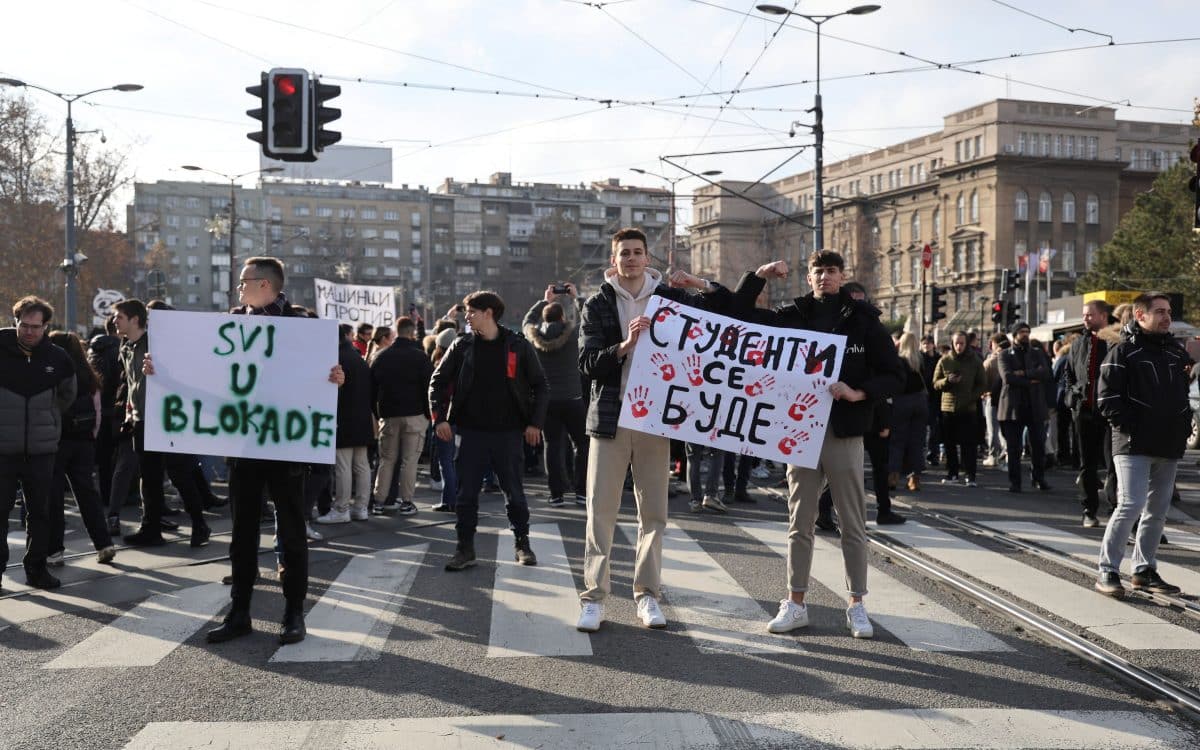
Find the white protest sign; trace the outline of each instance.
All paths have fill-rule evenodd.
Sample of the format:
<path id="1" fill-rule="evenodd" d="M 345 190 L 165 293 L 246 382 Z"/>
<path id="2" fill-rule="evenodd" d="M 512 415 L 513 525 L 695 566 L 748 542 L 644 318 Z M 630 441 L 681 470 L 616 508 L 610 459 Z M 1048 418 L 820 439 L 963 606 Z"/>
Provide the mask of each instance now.
<path id="1" fill-rule="evenodd" d="M 320 319 L 328 319 L 351 324 L 368 323 L 374 326 L 393 326 L 396 320 L 395 296 L 392 286 L 369 286 L 337 283 L 318 278 L 314 280 L 316 301 L 314 309 Z"/>
<path id="2" fill-rule="evenodd" d="M 845 336 L 750 324 L 652 296 L 645 310 L 652 326 L 638 337 L 619 421 L 621 427 L 813 469 L 818 462 L 833 401 L 827 387 L 839 378 L 845 344 Z"/>
<path id="3" fill-rule="evenodd" d="M 335 463 L 337 386 L 328 380 L 330 370 L 338 361 L 338 334 L 336 321 L 304 318 L 154 310 L 151 317 L 149 350 L 156 373 L 146 376 L 145 446 L 146 450 L 328 464 Z"/>

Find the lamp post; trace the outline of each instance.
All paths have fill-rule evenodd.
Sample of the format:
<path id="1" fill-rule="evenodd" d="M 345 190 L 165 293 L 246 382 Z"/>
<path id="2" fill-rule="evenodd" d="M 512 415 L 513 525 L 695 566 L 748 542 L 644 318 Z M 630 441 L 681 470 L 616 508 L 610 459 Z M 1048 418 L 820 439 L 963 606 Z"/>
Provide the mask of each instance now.
<path id="1" fill-rule="evenodd" d="M 65 303 L 64 324 L 67 330 L 74 330 L 76 325 L 76 281 L 78 270 L 76 251 L 74 180 L 74 149 L 76 133 L 72 116 L 72 106 L 74 102 L 92 94 L 104 91 L 111 91 L 129 92 L 141 90 L 144 86 L 137 84 L 121 84 L 96 89 L 78 94 L 65 94 L 19 80 L 10 78 L 0 78 L 0 85 L 37 89 L 54 96 L 67 103 L 66 136 L 66 174 L 65 239 L 64 259 L 61 264 L 65 277 Z"/>
<path id="2" fill-rule="evenodd" d="M 776 5 L 760 4 L 755 7 L 761 12 L 773 15 L 796 16 L 812 22 L 816 28 L 816 90 L 813 108 L 809 111 L 814 113 L 814 124 L 810 126 L 814 135 L 815 144 L 814 217 L 814 250 L 824 250 L 823 235 L 823 215 L 824 211 L 823 194 L 823 110 L 820 83 L 820 56 L 821 26 L 826 22 L 837 17 L 847 15 L 866 15 L 880 9 L 881 5 L 858 5 L 840 13 L 828 14 L 808 14 L 798 13 Z"/>
<path id="3" fill-rule="evenodd" d="M 676 212 L 676 196 L 675 187 L 677 183 L 694 175 L 688 175 L 672 178 L 647 170 L 638 168 L 629 168 L 634 172 L 645 175 L 659 178 L 669 183 L 670 187 L 669 226 L 668 261 L 668 270 L 674 270 L 674 265 L 676 242 L 676 224 L 675 220 Z M 722 175 L 722 170 L 708 170 L 697 174 L 705 177 Z"/>
<path id="4" fill-rule="evenodd" d="M 235 279 L 237 274 L 235 263 L 235 238 L 237 221 L 236 208 L 236 181 L 251 174 L 266 174 L 284 171 L 282 167 L 268 167 L 249 171 L 236 175 L 231 175 L 218 171 L 195 165 L 182 165 L 183 170 L 208 172 L 229 180 L 230 186 L 229 209 L 229 280 L 228 303 L 230 310 L 235 306 L 237 292 Z"/>

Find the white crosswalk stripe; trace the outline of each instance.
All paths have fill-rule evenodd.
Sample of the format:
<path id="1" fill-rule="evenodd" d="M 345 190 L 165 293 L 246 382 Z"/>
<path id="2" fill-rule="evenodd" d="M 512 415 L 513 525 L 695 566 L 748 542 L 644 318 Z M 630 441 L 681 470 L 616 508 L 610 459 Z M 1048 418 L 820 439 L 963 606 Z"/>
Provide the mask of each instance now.
<path id="1" fill-rule="evenodd" d="M 524 566 L 515 562 L 507 533 L 498 534 L 495 581 L 492 598 L 491 625 L 487 657 L 494 658 L 533 656 L 592 656 L 590 639 L 574 627 L 579 608 L 577 591 L 573 574 L 557 524 L 535 524 L 530 527 L 530 543 L 538 559 L 537 566 Z"/>
<path id="2" fill-rule="evenodd" d="M 716 560 L 674 523 L 668 523 L 663 542 L 662 580 L 665 600 L 670 606 L 669 614 L 679 620 L 701 651 L 745 653 L 796 653 L 804 650 L 794 639 L 767 634 L 765 626 L 771 617 Z M 637 543 L 637 526 L 630 524 L 620 524 L 621 531 L 631 545 Z"/>
<path id="3" fill-rule="evenodd" d="M 868 578 L 868 596 L 864 599 L 871 619 L 912 649 L 920 651 L 965 652 L 1003 652 L 1014 650 L 1001 640 L 889 575 L 873 567 Z M 845 591 L 844 566 L 840 547 L 820 537 L 815 537 L 811 577 L 822 585 L 840 594 Z M 737 525 L 781 557 L 786 557 L 788 528 L 784 523 L 743 522 Z"/>
<path id="4" fill-rule="evenodd" d="M 1164 621 L 1151 613 L 1104 596 L 1015 559 L 914 521 L 901 526 L 889 527 L 887 535 L 937 560 L 1045 610 L 1118 645 L 1131 650 L 1161 649 L 1165 643 L 1179 649 L 1200 649 L 1200 634 Z"/>
<path id="5" fill-rule="evenodd" d="M 269 660 L 274 663 L 363 661 L 378 658 L 398 613 L 429 548 L 427 543 L 418 546 L 377 551 L 369 554 L 355 555 L 305 617 L 307 637 L 299 643 L 279 648 Z"/>
<path id="6" fill-rule="evenodd" d="M 138 605 L 44 666 L 48 669 L 73 669 L 103 667 L 127 667 L 152 666 L 167 656 L 204 625 L 229 602 L 229 588 L 218 583 L 209 583 L 154 596 Z"/>

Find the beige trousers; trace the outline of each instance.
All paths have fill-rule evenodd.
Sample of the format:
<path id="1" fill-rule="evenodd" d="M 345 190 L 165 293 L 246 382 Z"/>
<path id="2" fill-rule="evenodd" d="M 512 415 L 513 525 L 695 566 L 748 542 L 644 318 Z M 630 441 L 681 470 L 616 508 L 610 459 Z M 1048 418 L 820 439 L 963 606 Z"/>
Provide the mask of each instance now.
<path id="1" fill-rule="evenodd" d="M 422 415 L 411 416 L 393 417 L 380 420 L 379 443 L 380 458 L 374 489 L 375 500 L 382 505 L 387 496 L 395 470 L 400 469 L 400 481 L 397 501 L 413 501 L 419 459 L 429 420 Z"/>
<path id="2" fill-rule="evenodd" d="M 867 545 L 865 531 L 864 449 L 862 437 L 840 438 L 827 432 L 817 467 L 813 470 L 790 465 L 787 471 L 789 523 L 787 560 L 788 586 L 791 593 L 808 591 L 813 552 L 814 525 L 823 484 L 828 482 L 839 521 L 847 590 L 853 597 L 867 594 Z"/>
<path id="3" fill-rule="evenodd" d="M 368 458 L 368 450 L 366 446 L 345 448 L 337 448 L 335 452 L 336 461 L 333 503 L 333 508 L 339 512 L 347 511 L 352 508 L 359 511 L 366 511 L 368 504 L 368 496 L 370 481 L 370 470 Z"/>
<path id="4" fill-rule="evenodd" d="M 587 520 L 584 565 L 585 590 L 581 595 L 582 600 L 601 601 L 610 593 L 610 556 L 615 528 L 622 498 L 627 467 L 632 466 L 639 527 L 636 548 L 633 584 L 634 598 L 646 594 L 659 598 L 662 557 L 662 541 L 667 519 L 669 439 L 618 427 L 613 439 L 591 437 L 587 478 Z"/>

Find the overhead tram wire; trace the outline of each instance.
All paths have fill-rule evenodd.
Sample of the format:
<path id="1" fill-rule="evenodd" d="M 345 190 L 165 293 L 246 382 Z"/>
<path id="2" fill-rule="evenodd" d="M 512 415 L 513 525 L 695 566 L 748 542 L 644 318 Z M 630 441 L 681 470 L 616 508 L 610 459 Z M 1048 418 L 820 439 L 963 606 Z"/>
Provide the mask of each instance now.
<path id="1" fill-rule="evenodd" d="M 722 152 L 708 152 L 708 154 L 701 153 L 664 156 L 660 157 L 661 160 L 693 177 L 696 177 L 717 188 L 722 192 L 742 199 L 760 208 L 785 220 L 810 230 L 814 227 L 790 214 L 786 214 L 750 196 L 744 192 L 732 189 L 726 185 L 712 180 L 700 173 L 691 170 L 672 160 L 695 156 L 716 154 Z M 787 146 L 782 148 L 806 148 L 806 146 Z"/>
<path id="2" fill-rule="evenodd" d="M 274 66 L 272 61 L 257 54 L 199 30 L 194 27 L 164 15 L 154 10 L 142 6 L 130 0 L 123 0 L 126 4 L 166 22 L 174 25 L 259 61 L 269 66 Z"/>
<path id="3" fill-rule="evenodd" d="M 1029 16 L 1043 22 L 1072 33 L 1080 31 L 1098 36 L 1108 37 L 1110 46 L 1113 43 L 1113 38 L 1110 34 L 1099 32 L 1084 28 L 1072 28 L 1026 10 L 1001 0 L 991 0 L 992 2 L 1021 14 Z"/>

